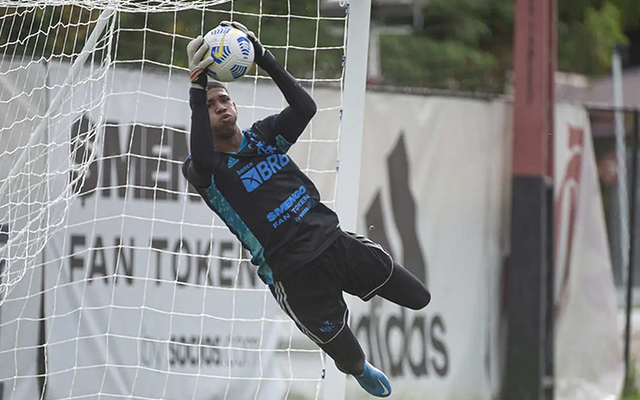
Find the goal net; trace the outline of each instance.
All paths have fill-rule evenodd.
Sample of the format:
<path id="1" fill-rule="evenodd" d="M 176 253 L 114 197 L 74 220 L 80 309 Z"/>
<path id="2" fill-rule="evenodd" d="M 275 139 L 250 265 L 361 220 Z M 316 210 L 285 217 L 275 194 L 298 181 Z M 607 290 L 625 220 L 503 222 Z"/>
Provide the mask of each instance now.
<path id="1" fill-rule="evenodd" d="M 315 98 L 319 112 L 289 154 L 320 188 L 325 203 L 335 208 L 337 168 L 348 7 L 338 1 L 302 0 L 189 1 L 79 0 L 0 0 L 0 399 L 309 399 L 320 398 L 326 360 L 314 344 L 301 335 L 272 299 L 239 243 L 185 182 L 180 165 L 189 152 L 188 76 L 185 48 L 190 39 L 216 26 L 222 20 L 235 20 L 246 24 Z M 268 76 L 254 70 L 244 78 L 227 86 L 238 106 L 240 127 L 281 110 L 286 103 Z"/>

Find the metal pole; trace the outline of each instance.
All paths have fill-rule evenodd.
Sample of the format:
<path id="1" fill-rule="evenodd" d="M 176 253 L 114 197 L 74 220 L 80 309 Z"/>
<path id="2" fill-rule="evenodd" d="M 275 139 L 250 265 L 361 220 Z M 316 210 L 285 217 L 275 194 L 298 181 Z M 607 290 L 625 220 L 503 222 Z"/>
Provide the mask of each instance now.
<path id="1" fill-rule="evenodd" d="M 636 223 L 636 208 L 638 153 L 639 117 L 639 110 L 634 110 L 634 118 L 632 140 L 632 156 L 631 177 L 629 206 L 629 256 L 627 282 L 626 315 L 625 338 L 625 351 L 624 355 L 625 361 L 626 380 L 630 379 L 631 368 L 630 367 L 630 351 L 631 329 L 631 314 L 633 306 L 633 288 L 634 276 Z"/>
<path id="2" fill-rule="evenodd" d="M 555 182 L 554 178 L 555 158 L 555 138 L 556 134 L 555 127 L 555 92 L 556 88 L 555 75 L 557 68 L 557 25 L 558 15 L 557 4 L 558 0 L 549 0 L 549 60 L 548 83 L 548 130 L 549 134 L 547 138 L 547 186 L 546 190 L 547 210 L 547 263 L 546 279 L 545 334 L 545 354 L 544 358 L 545 366 L 543 381 L 543 393 L 545 400 L 554 400 L 555 390 L 555 298 L 555 239 L 555 220 L 559 217 L 555 215 Z"/>
<path id="3" fill-rule="evenodd" d="M 625 140 L 626 139 L 624 121 L 625 113 L 622 108 L 624 103 L 623 96 L 622 62 L 621 59 L 620 48 L 616 48 L 612 57 L 612 73 L 614 104 L 616 108 L 614 113 L 615 121 L 616 152 L 618 184 L 617 185 L 618 209 L 620 240 L 620 254 L 623 285 L 627 282 L 628 278 L 626 274 L 629 261 L 628 257 L 629 251 L 629 199 L 628 188 L 626 151 Z"/>
<path id="4" fill-rule="evenodd" d="M 548 251 L 548 213 L 553 212 L 548 207 L 551 181 L 547 178 L 549 150 L 549 135 L 551 127 L 551 82 L 553 75 L 550 70 L 552 51 L 550 47 L 553 0 L 515 0 L 514 47 L 515 93 L 513 107 L 513 124 L 514 128 L 512 164 L 511 235 L 511 246 L 506 275 L 508 300 L 506 304 L 507 332 L 505 363 L 505 376 L 503 382 L 502 399 L 539 400 L 544 398 L 543 392 L 548 384 L 546 358 L 548 350 L 547 333 L 547 277 L 553 271 L 549 263 L 551 255 Z"/>

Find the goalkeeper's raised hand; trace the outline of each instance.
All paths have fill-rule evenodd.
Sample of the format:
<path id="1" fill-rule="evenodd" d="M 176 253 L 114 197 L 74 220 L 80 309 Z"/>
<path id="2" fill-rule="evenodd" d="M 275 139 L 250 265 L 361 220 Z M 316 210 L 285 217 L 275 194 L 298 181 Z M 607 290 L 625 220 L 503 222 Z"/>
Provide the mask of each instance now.
<path id="1" fill-rule="evenodd" d="M 265 55 L 266 49 L 262 45 L 258 39 L 255 34 L 242 24 L 238 22 L 222 21 L 219 26 L 224 26 L 233 27 L 240 30 L 245 33 L 253 45 L 254 49 L 254 62 L 260 67 Z"/>
<path id="2" fill-rule="evenodd" d="M 207 84 L 207 80 L 206 73 L 203 73 L 207 67 L 211 65 L 214 61 L 214 60 L 210 53 L 210 48 L 201 35 L 200 35 L 189 42 L 186 49 L 188 57 L 191 85 L 195 88 L 206 90 Z"/>

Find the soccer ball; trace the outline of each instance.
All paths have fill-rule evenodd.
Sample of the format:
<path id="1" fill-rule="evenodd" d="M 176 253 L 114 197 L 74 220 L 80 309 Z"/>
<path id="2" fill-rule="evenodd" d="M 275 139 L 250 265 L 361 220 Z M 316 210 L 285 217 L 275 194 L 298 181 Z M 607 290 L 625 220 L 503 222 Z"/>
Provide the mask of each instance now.
<path id="1" fill-rule="evenodd" d="M 215 61 L 208 67 L 206 71 L 209 76 L 216 80 L 224 82 L 230 82 L 238 79 L 245 75 L 254 62 L 254 47 L 244 32 L 236 28 L 229 26 L 218 26 L 207 33 L 204 37 L 205 42 L 210 46 L 210 54 Z"/>

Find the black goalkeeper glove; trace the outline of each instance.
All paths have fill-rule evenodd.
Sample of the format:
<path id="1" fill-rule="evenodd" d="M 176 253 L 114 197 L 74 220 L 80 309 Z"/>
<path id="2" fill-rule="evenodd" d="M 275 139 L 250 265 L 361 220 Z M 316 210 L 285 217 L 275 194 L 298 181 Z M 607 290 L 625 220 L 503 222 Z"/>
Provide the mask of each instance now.
<path id="1" fill-rule="evenodd" d="M 223 26 L 232 27 L 238 29 L 245 33 L 253 45 L 254 49 L 254 62 L 260 66 L 266 55 L 267 51 L 257 38 L 256 35 L 245 26 L 239 22 L 221 21 L 219 26 Z"/>
<path id="2" fill-rule="evenodd" d="M 214 61 L 214 60 L 210 53 L 210 46 L 206 43 L 201 35 L 200 35 L 189 42 L 186 49 L 188 57 L 188 61 L 190 74 L 191 86 L 195 88 L 206 90 L 207 84 L 208 82 L 206 73 L 204 73 L 206 68 L 210 66 Z"/>

